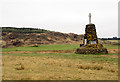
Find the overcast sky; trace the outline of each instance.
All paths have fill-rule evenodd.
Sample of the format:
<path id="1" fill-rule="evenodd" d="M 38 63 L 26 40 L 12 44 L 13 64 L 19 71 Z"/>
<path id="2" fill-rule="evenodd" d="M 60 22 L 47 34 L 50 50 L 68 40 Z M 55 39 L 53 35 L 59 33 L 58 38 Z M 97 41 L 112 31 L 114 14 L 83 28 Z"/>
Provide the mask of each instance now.
<path id="1" fill-rule="evenodd" d="M 65 33 L 69 33 L 84 34 L 85 32 L 85 27 L 89 22 L 88 14 L 91 13 L 92 15 L 92 24 L 93 22 L 96 26 L 96 28 L 97 34 L 99 38 L 104 37 L 111 37 L 118 36 L 118 1 L 120 0 L 0 0 L 0 26 L 5 27 L 26 27 L 39 28 L 48 30 L 61 32 Z"/>

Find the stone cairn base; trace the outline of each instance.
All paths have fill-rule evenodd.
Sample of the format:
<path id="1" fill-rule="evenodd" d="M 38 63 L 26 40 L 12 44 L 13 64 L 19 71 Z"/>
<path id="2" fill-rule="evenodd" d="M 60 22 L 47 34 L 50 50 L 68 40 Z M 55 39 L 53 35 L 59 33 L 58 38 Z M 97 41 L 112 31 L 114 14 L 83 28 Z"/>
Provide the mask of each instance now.
<path id="1" fill-rule="evenodd" d="M 108 54 L 108 52 L 106 48 L 90 48 L 80 47 L 82 48 L 78 48 L 75 52 L 77 54 L 99 54 L 97 53 L 104 54 Z"/>

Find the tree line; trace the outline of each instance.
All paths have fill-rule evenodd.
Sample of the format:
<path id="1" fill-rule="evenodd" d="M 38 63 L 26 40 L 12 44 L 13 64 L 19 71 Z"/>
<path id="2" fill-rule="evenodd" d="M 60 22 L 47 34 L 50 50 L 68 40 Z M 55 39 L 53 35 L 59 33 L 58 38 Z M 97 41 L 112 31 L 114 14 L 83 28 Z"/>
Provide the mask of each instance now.
<path id="1" fill-rule="evenodd" d="M 100 38 L 98 39 L 105 40 L 120 40 L 120 38 L 114 37 L 112 38 Z"/>
<path id="2" fill-rule="evenodd" d="M 35 28 L 21 28 L 11 27 L 0 27 L 1 28 L 2 28 L 2 32 L 11 32 L 24 33 L 42 33 L 49 32 L 51 31 L 43 29 Z"/>

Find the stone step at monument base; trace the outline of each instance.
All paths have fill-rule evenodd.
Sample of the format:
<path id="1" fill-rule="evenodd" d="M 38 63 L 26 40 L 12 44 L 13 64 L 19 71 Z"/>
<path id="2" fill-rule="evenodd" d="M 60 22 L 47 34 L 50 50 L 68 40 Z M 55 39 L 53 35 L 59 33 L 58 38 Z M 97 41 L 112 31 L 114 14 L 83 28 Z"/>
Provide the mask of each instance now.
<path id="1" fill-rule="evenodd" d="M 100 54 L 98 53 L 103 54 L 108 54 L 108 52 L 106 48 L 90 48 L 80 47 L 82 48 L 78 48 L 75 52 L 77 54 Z"/>

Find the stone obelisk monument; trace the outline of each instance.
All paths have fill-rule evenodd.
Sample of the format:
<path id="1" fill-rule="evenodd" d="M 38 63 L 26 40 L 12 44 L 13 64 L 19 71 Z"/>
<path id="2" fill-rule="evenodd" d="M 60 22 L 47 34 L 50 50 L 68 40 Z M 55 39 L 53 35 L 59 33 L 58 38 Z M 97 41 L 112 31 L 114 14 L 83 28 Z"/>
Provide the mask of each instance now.
<path id="1" fill-rule="evenodd" d="M 85 31 L 83 44 L 80 44 L 80 48 L 77 49 L 75 53 L 84 54 L 95 54 L 100 53 L 107 54 L 108 53 L 107 49 L 103 47 L 103 45 L 98 43 L 97 35 L 96 30 L 96 29 L 95 25 L 91 23 L 91 13 L 89 13 L 89 24 L 86 25 Z"/>

